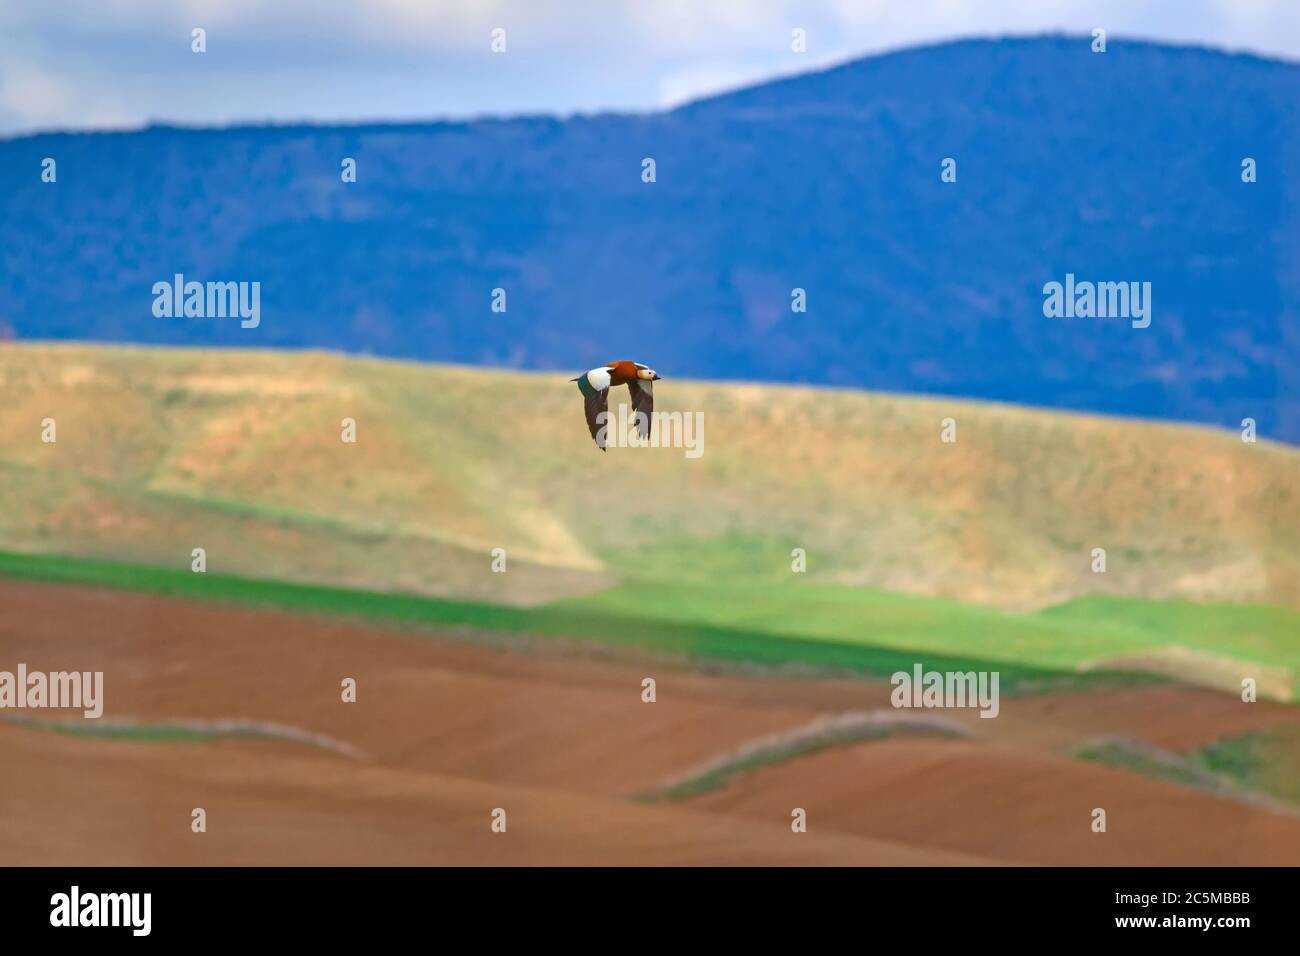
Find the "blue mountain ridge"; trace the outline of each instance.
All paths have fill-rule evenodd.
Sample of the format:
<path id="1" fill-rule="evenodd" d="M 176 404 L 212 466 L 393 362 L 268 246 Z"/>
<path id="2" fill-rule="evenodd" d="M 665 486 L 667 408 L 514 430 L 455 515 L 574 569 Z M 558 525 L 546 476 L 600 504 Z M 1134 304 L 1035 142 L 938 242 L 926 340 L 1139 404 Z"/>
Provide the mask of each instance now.
<path id="1" fill-rule="evenodd" d="M 0 325 L 19 338 L 226 346 L 323 348 L 417 359 L 577 371 L 614 358 L 635 357 L 671 377 L 768 380 L 960 396 L 1237 427 L 1244 416 L 1257 419 L 1261 436 L 1300 442 L 1300 66 L 1246 55 L 1115 40 L 1099 55 L 1084 36 L 960 41 L 877 56 L 652 113 L 341 126 L 274 126 L 25 135 L 0 141 Z M 262 324 L 243 330 L 237 319 L 154 317 L 152 285 L 178 273 L 191 280 L 260 281 Z M 1138 330 L 1122 319 L 1043 317 L 1043 286 L 1073 273 L 1078 280 L 1151 282 L 1152 325 Z M 57 159 L 58 184 L 40 182 L 41 160 Z M 358 182 L 340 182 L 341 158 L 357 159 Z M 957 159 L 957 183 L 940 182 L 943 158 Z M 1242 158 L 1257 160 L 1258 182 L 1242 183 Z M 806 289 L 807 313 L 791 312 L 792 288 Z M 657 182 L 641 182 L 642 158 L 655 158 Z M 489 310 L 495 287 L 507 290 L 507 312 Z"/>

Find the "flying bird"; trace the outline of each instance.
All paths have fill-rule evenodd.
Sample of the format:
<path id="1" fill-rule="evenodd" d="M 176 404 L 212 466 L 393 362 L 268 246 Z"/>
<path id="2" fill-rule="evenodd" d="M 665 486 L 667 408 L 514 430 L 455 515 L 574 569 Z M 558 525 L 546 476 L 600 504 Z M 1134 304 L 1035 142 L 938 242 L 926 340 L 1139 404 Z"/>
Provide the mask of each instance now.
<path id="1" fill-rule="evenodd" d="M 649 440 L 653 405 L 652 383 L 662 377 L 645 365 L 628 360 L 622 360 L 595 368 L 571 380 L 576 382 L 584 398 L 586 420 L 592 437 L 601 451 L 605 450 L 605 435 L 601 430 L 605 422 L 598 421 L 598 416 L 608 411 L 608 394 L 611 387 L 627 385 L 638 432 L 643 440 Z"/>

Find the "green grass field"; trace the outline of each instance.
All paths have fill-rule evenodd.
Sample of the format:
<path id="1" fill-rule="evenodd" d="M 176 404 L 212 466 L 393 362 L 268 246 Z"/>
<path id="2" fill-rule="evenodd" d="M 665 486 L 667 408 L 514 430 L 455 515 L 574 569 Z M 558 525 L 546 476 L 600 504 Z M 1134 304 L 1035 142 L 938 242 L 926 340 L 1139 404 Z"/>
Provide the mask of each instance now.
<path id="1" fill-rule="evenodd" d="M 0 577 L 97 585 L 144 592 L 447 629 L 529 635 L 685 655 L 692 660 L 886 676 L 917 663 L 939 670 L 1000 670 L 1003 688 L 1011 693 L 1145 678 L 1126 668 L 1080 670 L 1099 659 L 1149 651 L 1180 640 L 1219 652 L 1239 644 L 1243 661 L 1286 671 L 1300 666 L 1296 612 L 1245 605 L 1189 606 L 1183 603 L 1090 598 L 1037 612 L 1017 614 L 953 602 L 837 586 L 631 583 L 594 595 L 528 608 L 266 580 L 92 560 L 0 553 Z M 1199 621 L 1194 627 L 1183 623 L 1190 615 Z"/>
<path id="2" fill-rule="evenodd" d="M 1201 765 L 1232 780 L 1248 789 L 1300 807 L 1300 724 L 1292 724 L 1243 734 L 1217 741 L 1198 752 L 1195 757 Z"/>
<path id="3" fill-rule="evenodd" d="M 725 624 L 758 632 L 910 650 L 915 649 L 1057 669 L 1072 670 L 1175 646 L 1277 671 L 1300 672 L 1300 612 L 1258 605 L 1196 604 L 1190 602 L 1091 596 L 1033 612 L 1013 613 L 941 599 L 916 597 L 872 590 L 802 583 L 764 584 L 632 582 L 594 595 L 559 601 L 553 607 L 616 610 L 659 622 Z"/>
<path id="4" fill-rule="evenodd" d="M 927 668 L 945 670 L 1000 669 L 1002 690 L 1012 692 L 1150 679 L 1142 675 L 1114 672 L 1085 674 L 962 652 L 957 648 L 927 648 L 924 641 L 884 646 L 871 643 L 869 630 L 850 642 L 700 620 L 667 620 L 631 614 L 602 606 L 600 601 L 567 601 L 536 608 L 518 608 L 461 601 L 254 579 L 100 561 L 0 553 L 0 577 L 101 586 L 162 595 L 281 609 L 301 613 L 350 616 L 375 621 L 415 625 L 421 628 L 524 635 L 682 655 L 696 662 L 758 666 L 816 673 L 855 673 L 883 677 L 921 662 Z M 965 611 L 983 619 L 989 612 L 950 605 L 931 622 L 935 643 Z M 722 603 L 715 610 L 720 619 L 726 616 Z"/>

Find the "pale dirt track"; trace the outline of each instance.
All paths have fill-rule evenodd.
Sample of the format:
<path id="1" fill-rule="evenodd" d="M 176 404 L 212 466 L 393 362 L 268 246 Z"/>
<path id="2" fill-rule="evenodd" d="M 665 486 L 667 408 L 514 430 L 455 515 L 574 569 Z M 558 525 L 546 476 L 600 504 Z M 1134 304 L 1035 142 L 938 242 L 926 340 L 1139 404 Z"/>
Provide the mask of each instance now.
<path id="1" fill-rule="evenodd" d="M 998 720 L 961 715 L 971 739 L 898 738 L 815 754 L 735 779 L 726 789 L 677 803 L 644 805 L 629 797 L 757 738 L 789 730 L 823 715 L 888 707 L 888 684 L 700 675 L 658 664 L 594 660 L 552 650 L 506 651 L 360 623 L 90 589 L 0 581 L 0 668 L 104 670 L 107 719 L 153 721 L 230 718 L 271 722 L 334 738 L 366 754 L 359 760 L 300 744 L 250 739 L 176 743 L 113 741 L 72 737 L 0 722 L 0 864 L 325 864 L 622 864 L 1233 863 L 1300 862 L 1300 819 L 1060 757 L 1061 747 L 1103 734 L 1124 734 L 1170 749 L 1184 749 L 1242 730 L 1297 720 L 1293 707 L 1241 704 L 1229 696 L 1169 686 L 1018 699 L 1004 696 Z M 1090 834 L 1087 816 L 1094 805 L 1108 808 L 1110 833 Z M 790 809 L 809 811 L 809 833 L 790 833 Z M 208 833 L 190 833 L 190 809 L 208 811 Z M 641 679 L 658 679 L 658 702 L 641 703 Z M 358 680 L 357 704 L 338 698 L 344 676 Z M 489 831 L 495 806 L 508 811 L 507 834 Z"/>

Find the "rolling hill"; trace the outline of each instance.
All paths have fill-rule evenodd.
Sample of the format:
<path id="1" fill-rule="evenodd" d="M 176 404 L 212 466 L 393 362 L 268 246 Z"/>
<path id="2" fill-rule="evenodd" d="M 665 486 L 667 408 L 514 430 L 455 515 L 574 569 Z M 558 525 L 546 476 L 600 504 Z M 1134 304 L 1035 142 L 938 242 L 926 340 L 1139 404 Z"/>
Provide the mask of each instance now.
<path id="1" fill-rule="evenodd" d="M 0 464 L 7 506 L 0 515 L 0 548 L 188 567 L 193 547 L 207 549 L 210 571 L 524 604 L 597 591 L 624 580 L 765 586 L 790 580 L 792 549 L 806 550 L 808 584 L 866 587 L 1010 608 L 1040 607 L 1087 594 L 1300 605 L 1300 452 L 1267 442 L 1243 443 L 1235 433 L 1025 410 L 1007 406 L 834 390 L 664 380 L 658 408 L 704 413 L 703 455 L 691 460 L 681 448 L 595 450 L 583 425 L 580 396 L 565 377 L 308 354 L 10 344 L 0 350 Z M 484 574 L 497 547 L 507 550 L 508 574 Z M 41 442 L 41 421 L 57 422 L 57 443 Z M 1105 574 L 1090 570 L 1096 547 L 1108 551 Z M 341 441 L 345 417 L 357 422 L 356 444 Z M 941 441 L 942 419 L 955 420 L 957 442 Z"/>
<path id="2" fill-rule="evenodd" d="M 438 361 L 570 370 L 627 353 L 672 374 L 714 380 L 768 380 L 959 396 L 1236 427 L 1251 416 L 1265 436 L 1300 442 L 1300 261 L 1295 252 L 1300 231 L 1300 67 L 1253 57 L 1113 40 L 1105 54 L 1091 54 L 1087 37 L 957 42 L 874 57 L 653 114 L 325 127 L 164 128 L 118 133 L 53 133 L 0 140 L 0 328 L 17 337 L 249 347 L 314 347 Z M 1091 281 L 1151 281 L 1152 326 L 1140 331 L 1119 320 L 1044 319 L 1041 287 L 1069 273 Z M 246 331 L 233 319 L 155 318 L 151 286 L 179 272 L 192 279 L 261 282 L 262 324 Z M 42 158 L 58 160 L 58 183 L 41 183 Z M 357 159 L 357 182 L 340 182 L 342 158 Z M 957 182 L 939 181 L 944 157 L 958 160 Z M 1242 158 L 1257 160 L 1258 182 L 1241 182 Z M 808 312 L 791 313 L 793 288 L 806 289 Z M 506 313 L 489 311 L 494 288 L 508 293 Z M 656 159 L 656 182 L 641 182 L 643 158 Z"/>
<path id="3" fill-rule="evenodd" d="M 680 448 L 596 450 L 585 430 L 578 393 L 565 377 L 299 353 L 12 344 L 0 349 L 0 482 L 0 575 L 77 581 L 438 625 L 580 638 L 589 634 L 692 655 L 890 672 L 919 652 L 1063 672 L 1089 668 L 1153 672 L 1225 689 L 1238 685 L 1244 660 L 1266 695 L 1290 700 L 1300 662 L 1293 635 L 1300 629 L 1300 451 L 1209 429 L 1062 414 L 997 405 L 814 388 L 663 381 L 658 408 L 704 414 L 704 453 L 693 460 Z M 192 550 L 205 548 L 208 574 L 190 573 Z M 1106 573 L 1091 571 L 1095 546 L 1107 551 Z M 945 417 L 956 422 L 957 442 L 940 440 Z M 496 547 L 506 552 L 506 574 L 490 569 Z M 791 572 L 795 548 L 806 552 L 807 572 Z M 356 420 L 357 442 L 341 441 L 346 418 Z M 44 420 L 54 419 L 57 442 L 41 441 Z"/>

